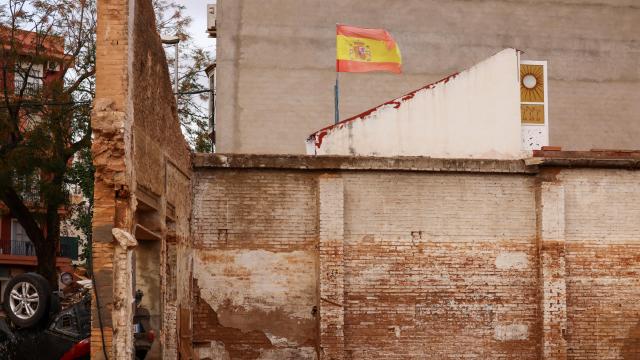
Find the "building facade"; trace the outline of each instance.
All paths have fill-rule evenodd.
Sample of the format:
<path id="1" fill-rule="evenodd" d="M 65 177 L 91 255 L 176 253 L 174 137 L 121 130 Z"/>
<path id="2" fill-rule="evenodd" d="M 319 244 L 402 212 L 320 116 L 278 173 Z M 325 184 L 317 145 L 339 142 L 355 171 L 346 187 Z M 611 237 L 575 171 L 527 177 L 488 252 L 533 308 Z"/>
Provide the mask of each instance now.
<path id="1" fill-rule="evenodd" d="M 64 38 L 53 36 L 43 40 L 35 32 L 16 30 L 13 35 L 8 29 L 0 28 L 0 43 L 8 54 L 0 62 L 0 66 L 8 71 L 0 71 L 0 92 L 6 91 L 7 101 L 42 101 L 44 87 L 60 79 L 62 75 L 62 66 L 64 61 L 68 61 L 64 53 Z M 4 286 L 9 279 L 17 274 L 35 269 L 37 262 L 35 248 L 25 231 L 18 221 L 14 218 L 6 205 L 0 202 L 0 299 L 4 291 Z M 71 260 L 78 260 L 78 236 L 62 236 L 58 250 L 56 263 L 59 268 L 68 268 L 71 264 Z M 25 188 L 21 195 L 29 209 L 33 212 L 44 211 L 39 190 L 34 186 Z M 30 122 L 39 121 L 39 111 L 29 111 L 20 116 L 21 128 L 30 126 Z M 11 54 L 10 41 L 16 41 L 19 45 L 14 47 L 16 54 Z M 66 211 L 60 208 L 61 213 Z"/>
<path id="2" fill-rule="evenodd" d="M 573 150 L 640 148 L 640 60 L 637 42 L 640 31 L 640 11 L 635 0 L 608 0 L 536 2 L 501 0 L 492 1 L 430 0 L 380 1 L 356 0 L 218 0 L 216 17 L 217 54 L 217 151 L 224 153 L 305 153 L 304 141 L 308 135 L 333 123 L 334 116 L 335 50 L 335 23 L 388 29 L 399 44 L 403 58 L 403 75 L 340 73 L 340 115 L 345 119 L 469 67 L 505 48 L 512 47 L 523 51 L 522 60 L 548 60 L 550 144 Z"/>

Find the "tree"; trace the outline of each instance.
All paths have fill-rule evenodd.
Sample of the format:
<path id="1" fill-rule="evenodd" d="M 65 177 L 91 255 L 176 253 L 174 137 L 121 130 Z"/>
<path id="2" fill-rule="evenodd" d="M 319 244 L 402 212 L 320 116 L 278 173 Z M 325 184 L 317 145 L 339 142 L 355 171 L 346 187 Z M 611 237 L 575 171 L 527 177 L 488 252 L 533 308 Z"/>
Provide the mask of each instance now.
<path id="1" fill-rule="evenodd" d="M 61 221 L 68 220 L 85 234 L 87 240 L 84 257 L 90 259 L 93 200 L 93 170 L 90 147 L 91 136 L 90 121 L 91 103 L 95 94 L 95 64 L 96 0 L 9 0 L 7 4 L 0 6 L 0 178 L 0 201 L 6 205 L 34 244 L 38 261 L 37 271 L 56 285 L 55 259 L 60 240 Z M 178 111 L 183 131 L 189 142 L 197 151 L 210 151 L 211 144 L 208 138 L 208 116 L 205 102 L 209 96 L 204 68 L 212 62 L 208 54 L 193 44 L 186 28 L 192 20 L 184 15 L 184 7 L 171 0 L 153 0 L 160 35 L 178 35 L 181 39 Z M 33 71 L 37 64 L 59 63 L 60 70 L 56 79 L 48 79 L 45 74 Z M 85 198 L 84 203 L 69 205 L 69 186 L 79 186 Z M 60 60 L 48 50 L 52 46 L 63 47 L 65 56 Z M 169 66 L 176 60 L 168 56 Z"/>
<path id="2" fill-rule="evenodd" d="M 180 57 L 179 61 L 178 92 L 178 113 L 184 135 L 194 150 L 200 152 L 212 152 L 212 144 L 209 138 L 209 118 L 207 102 L 211 95 L 205 68 L 214 62 L 207 51 L 195 45 L 192 38 L 187 29 L 193 19 L 184 15 L 185 6 L 170 0 L 153 0 L 156 17 L 156 24 L 158 32 L 161 36 L 176 36 L 180 38 L 179 49 Z M 170 51 L 167 57 L 169 67 L 173 72 L 175 61 L 175 55 Z M 175 76 L 171 76 L 172 85 L 175 86 Z"/>
<path id="3" fill-rule="evenodd" d="M 70 175 L 75 155 L 90 148 L 91 135 L 90 124 L 90 105 L 94 95 L 96 0 L 10 0 L 0 7 L 0 56 L 1 62 L 0 93 L 0 199 L 10 210 L 34 245 L 37 258 L 37 271 L 48 279 L 52 285 L 56 285 L 56 255 L 60 239 L 60 223 L 68 215 L 69 185 L 78 179 Z M 54 76 L 47 75 L 49 67 L 58 69 Z"/>
<path id="4" fill-rule="evenodd" d="M 83 200 L 75 204 L 71 204 L 68 222 L 70 226 L 78 230 L 84 235 L 83 250 L 79 255 L 79 260 L 89 262 L 91 261 L 92 230 L 93 208 L 94 178 L 95 169 L 93 165 L 93 160 L 90 147 L 86 147 L 81 149 L 77 154 L 68 174 L 69 183 L 73 184 L 78 187 L 82 195 Z M 93 267 L 89 266 L 90 270 Z"/>

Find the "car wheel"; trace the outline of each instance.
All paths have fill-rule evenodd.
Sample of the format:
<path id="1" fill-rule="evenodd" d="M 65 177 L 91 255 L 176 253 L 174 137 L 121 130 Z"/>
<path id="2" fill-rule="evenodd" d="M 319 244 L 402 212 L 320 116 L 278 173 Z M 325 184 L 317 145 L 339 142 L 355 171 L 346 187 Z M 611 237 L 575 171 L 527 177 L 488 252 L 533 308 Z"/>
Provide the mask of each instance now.
<path id="1" fill-rule="evenodd" d="M 49 284 L 45 278 L 38 274 L 34 273 L 26 273 L 13 277 L 7 284 L 4 296 L 3 303 L 6 314 L 15 325 L 22 328 L 30 327 L 39 323 L 46 315 L 49 309 L 51 298 L 51 293 Z"/>

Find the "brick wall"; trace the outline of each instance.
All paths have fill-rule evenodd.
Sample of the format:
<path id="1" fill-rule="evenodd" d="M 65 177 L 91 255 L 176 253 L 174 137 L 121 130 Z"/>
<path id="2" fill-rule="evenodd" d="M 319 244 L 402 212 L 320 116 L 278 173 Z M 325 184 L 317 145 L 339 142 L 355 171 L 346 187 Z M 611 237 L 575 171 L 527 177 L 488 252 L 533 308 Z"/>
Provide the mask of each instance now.
<path id="1" fill-rule="evenodd" d="M 195 307 L 193 317 L 195 351 L 199 356 L 213 359 L 236 358 L 305 359 L 316 353 L 317 325 L 317 292 L 317 181 L 314 174 L 299 172 L 269 171 L 211 172 L 205 171 L 195 180 L 192 226 L 194 250 Z"/>
<path id="2" fill-rule="evenodd" d="M 565 191 L 567 312 L 567 333 L 568 359 L 640 359 L 640 296 L 640 222 L 638 218 L 640 211 L 640 174 L 634 171 L 622 170 L 563 170 L 556 178 L 563 184 Z"/>
<path id="3" fill-rule="evenodd" d="M 319 282 L 318 286 L 320 295 L 319 307 L 320 325 L 319 351 L 322 357 L 328 359 L 341 359 L 344 353 L 345 341 L 344 335 L 345 327 L 344 317 L 345 313 L 345 286 L 344 229 L 344 185 L 343 180 L 340 176 L 324 174 L 318 179 L 319 229 Z"/>
<path id="4" fill-rule="evenodd" d="M 107 0 L 98 2 L 98 15 L 96 61 L 96 95 L 91 123 L 93 135 L 92 148 L 93 161 L 96 169 L 95 178 L 93 223 L 92 261 L 96 285 L 92 305 L 91 358 L 113 357 L 113 323 L 112 319 L 113 303 L 113 265 L 114 249 L 111 231 L 113 227 L 123 225 L 123 215 L 116 206 L 116 192 L 128 184 L 125 178 L 125 140 L 124 131 L 126 119 L 126 96 L 128 37 L 127 17 L 129 8 L 126 0 Z"/>
<path id="5" fill-rule="evenodd" d="M 537 359 L 538 332 L 535 203 L 532 190 L 533 178 L 524 176 L 466 175 L 452 174 L 360 173 L 345 175 L 345 338 L 347 353 L 355 359 L 368 358 L 400 359 L 423 358 L 444 358 L 457 354 L 486 359 L 510 358 L 516 355 L 523 359 Z"/>
<path id="6" fill-rule="evenodd" d="M 133 289 L 142 289 L 146 295 L 142 303 L 150 312 L 157 339 L 149 354 L 150 358 L 176 358 L 179 351 L 184 358 L 190 357 L 190 319 L 179 318 L 178 312 L 190 314 L 191 255 L 189 216 L 191 212 L 191 162 L 189 148 L 181 132 L 163 48 L 156 28 L 152 0 L 105 0 L 98 3 L 98 18 L 96 66 L 96 97 L 92 119 L 94 163 L 96 167 L 93 253 L 94 271 L 102 316 L 98 317 L 97 302 L 93 301 L 91 354 L 98 359 L 103 355 L 101 333 L 105 334 L 105 346 L 108 358 L 127 357 L 133 341 L 132 326 Z M 139 249 L 114 247 L 113 228 L 119 228 L 135 236 L 140 245 Z"/>
<path id="7" fill-rule="evenodd" d="M 383 159 L 360 170 L 343 164 L 327 168 L 280 158 L 275 162 L 252 161 L 243 166 L 232 156 L 221 165 L 209 166 L 197 161 L 193 216 L 195 297 L 194 338 L 196 351 L 202 358 L 221 359 L 319 358 L 326 359 L 431 359 L 454 358 L 504 359 L 637 359 L 640 341 L 639 294 L 640 225 L 634 220 L 639 210 L 638 172 L 612 169 L 525 169 L 511 164 L 478 162 L 453 169 L 453 161 L 398 172 Z"/>

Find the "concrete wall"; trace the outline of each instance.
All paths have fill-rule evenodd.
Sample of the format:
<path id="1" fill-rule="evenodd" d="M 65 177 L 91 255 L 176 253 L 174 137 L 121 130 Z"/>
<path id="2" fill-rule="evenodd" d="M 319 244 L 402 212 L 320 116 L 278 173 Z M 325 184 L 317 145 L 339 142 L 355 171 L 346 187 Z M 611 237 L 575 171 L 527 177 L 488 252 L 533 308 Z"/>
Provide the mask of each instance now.
<path id="1" fill-rule="evenodd" d="M 558 168 L 539 157 L 538 165 L 526 165 L 524 161 L 357 158 L 325 157 L 207 156 L 196 156 L 193 223 L 195 269 L 194 348 L 202 358 L 219 359 L 435 359 L 464 357 L 486 359 L 633 359 L 640 355 L 640 341 L 637 297 L 640 290 L 637 265 L 640 249 L 635 213 L 639 212 L 636 185 L 640 177 L 637 171 L 595 168 Z M 605 166 L 600 160 L 589 160 L 592 167 Z"/>
<path id="2" fill-rule="evenodd" d="M 516 49 L 506 49 L 463 72 L 449 77 L 439 82 L 397 98 L 357 116 L 312 134 L 307 141 L 307 153 L 313 155 L 413 156 L 428 156 L 442 158 L 484 158 L 497 159 L 520 158 L 527 156 L 521 144 L 520 98 L 519 73 L 513 70 L 519 67 L 519 55 Z"/>
<path id="3" fill-rule="evenodd" d="M 384 102 L 466 68 L 507 47 L 513 47 L 525 51 L 522 59 L 549 60 L 549 91 L 550 145 L 562 145 L 565 149 L 618 148 L 640 148 L 640 77 L 640 49 L 637 44 L 640 27 L 640 9 L 636 0 L 608 0 L 527 2 L 506 0 L 470 1 L 405 0 L 401 2 L 374 0 L 219 0 L 217 56 L 218 67 L 217 119 L 218 151 L 241 153 L 305 153 L 304 139 L 313 132 L 333 123 L 335 68 L 335 23 L 342 23 L 368 27 L 384 27 L 391 31 L 403 52 L 404 70 L 403 75 L 383 74 L 341 74 L 341 118 L 345 119 Z"/>
<path id="4" fill-rule="evenodd" d="M 187 339 L 186 355 L 191 344 L 187 320 L 181 335 L 178 328 L 180 308 L 190 309 L 189 215 L 191 211 L 191 171 L 190 152 L 181 132 L 169 79 L 167 65 L 160 39 L 155 30 L 155 18 L 150 0 L 105 0 L 98 3 L 96 97 L 92 119 L 94 164 L 96 169 L 93 228 L 93 260 L 101 317 L 98 316 L 98 302 L 93 301 L 91 358 L 102 358 L 103 334 L 108 358 L 129 358 L 133 347 L 132 322 L 133 287 L 139 288 L 146 293 L 145 303 L 150 311 L 157 336 L 150 358 L 177 358 L 179 334 Z M 116 228 L 133 235 L 136 240 L 116 243 L 111 231 Z M 141 244 L 140 251 L 134 250 L 136 241 Z"/>

